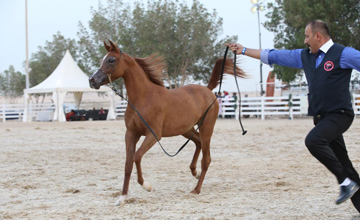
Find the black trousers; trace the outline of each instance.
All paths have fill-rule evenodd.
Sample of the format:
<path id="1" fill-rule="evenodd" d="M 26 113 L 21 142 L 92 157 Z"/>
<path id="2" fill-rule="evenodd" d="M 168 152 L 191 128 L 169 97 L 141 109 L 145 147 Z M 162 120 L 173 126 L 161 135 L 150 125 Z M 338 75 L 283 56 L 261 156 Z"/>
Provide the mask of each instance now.
<path id="1" fill-rule="evenodd" d="M 305 140 L 305 144 L 312 155 L 318 160 L 330 171 L 335 175 L 339 184 L 343 182 L 348 177 L 360 185 L 360 180 L 359 175 L 352 165 L 347 152 L 344 139 L 342 134 L 350 127 L 354 119 L 354 112 L 351 110 L 340 110 L 324 116 L 319 115 L 314 117 L 314 123 L 315 127 L 310 131 Z M 351 199 L 354 206 L 360 213 L 360 190 Z"/>

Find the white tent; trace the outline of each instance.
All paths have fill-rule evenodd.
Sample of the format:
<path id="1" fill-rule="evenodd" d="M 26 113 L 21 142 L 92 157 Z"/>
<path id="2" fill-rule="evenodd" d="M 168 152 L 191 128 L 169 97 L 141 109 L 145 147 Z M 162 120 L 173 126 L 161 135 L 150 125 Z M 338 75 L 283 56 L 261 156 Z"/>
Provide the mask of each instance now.
<path id="1" fill-rule="evenodd" d="M 75 100 L 77 107 L 79 107 L 82 97 L 83 92 L 95 92 L 99 91 L 108 93 L 110 103 L 109 112 L 108 110 L 107 120 L 111 119 L 115 119 L 115 115 L 113 101 L 114 96 L 111 89 L 103 86 L 98 90 L 91 89 L 89 85 L 88 77 L 77 65 L 71 55 L 69 51 L 67 50 L 63 58 L 57 67 L 49 77 L 39 84 L 31 88 L 24 90 L 25 106 L 23 121 L 26 122 L 32 120 L 29 116 L 29 109 L 30 95 L 38 93 L 52 93 L 52 99 L 55 105 L 55 111 L 53 115 L 53 121 L 66 121 L 63 106 L 64 100 L 67 92 L 73 92 Z"/>

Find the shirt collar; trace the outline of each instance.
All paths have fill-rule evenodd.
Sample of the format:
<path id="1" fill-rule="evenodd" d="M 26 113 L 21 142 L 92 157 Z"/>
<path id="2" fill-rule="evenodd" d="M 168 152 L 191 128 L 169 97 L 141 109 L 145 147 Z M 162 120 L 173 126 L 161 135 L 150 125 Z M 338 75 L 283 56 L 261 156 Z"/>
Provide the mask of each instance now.
<path id="1" fill-rule="evenodd" d="M 333 42 L 331 38 L 330 40 L 329 40 L 324 44 L 321 46 L 319 50 L 320 50 L 325 53 L 327 53 L 327 52 L 331 47 L 331 45 L 332 47 L 334 43 Z"/>

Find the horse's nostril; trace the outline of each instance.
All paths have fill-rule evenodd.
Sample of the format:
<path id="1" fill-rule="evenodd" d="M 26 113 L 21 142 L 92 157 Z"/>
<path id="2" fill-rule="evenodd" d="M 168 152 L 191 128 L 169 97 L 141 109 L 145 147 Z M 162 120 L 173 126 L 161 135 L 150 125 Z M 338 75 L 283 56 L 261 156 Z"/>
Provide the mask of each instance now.
<path id="1" fill-rule="evenodd" d="M 93 82 L 94 80 L 93 76 L 92 78 L 91 76 L 89 80 Z"/>

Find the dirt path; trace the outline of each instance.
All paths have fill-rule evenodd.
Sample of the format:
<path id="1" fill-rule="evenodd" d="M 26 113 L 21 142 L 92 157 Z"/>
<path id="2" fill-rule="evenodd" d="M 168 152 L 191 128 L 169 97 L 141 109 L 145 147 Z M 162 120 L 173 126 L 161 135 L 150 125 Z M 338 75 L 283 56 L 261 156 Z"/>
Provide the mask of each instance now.
<path id="1" fill-rule="evenodd" d="M 157 144 L 143 157 L 144 178 L 156 189 L 150 193 L 143 190 L 137 182 L 134 169 L 131 180 L 129 199 L 123 208 L 114 206 L 122 188 L 125 156 L 124 135 L 125 129 L 123 121 L 102 122 L 98 121 L 88 122 L 45 123 L 35 122 L 30 123 L 12 122 L 0 123 L 0 219 L 203 219 L 235 219 L 256 220 L 260 219 L 289 220 L 299 219 L 304 220 L 324 219 L 328 220 L 351 219 L 358 214 L 349 201 L 338 206 L 334 202 L 339 193 L 335 177 L 311 156 L 304 145 L 304 137 L 312 127 L 312 121 L 308 119 L 271 119 L 263 121 L 256 119 L 243 120 L 244 127 L 249 132 L 243 137 L 237 120 L 223 120 L 217 122 L 211 148 L 212 162 L 204 182 L 201 195 L 194 195 L 189 192 L 195 187 L 197 179 L 192 178 L 189 167 L 194 150 L 194 145 L 190 144 L 175 158 L 167 157 Z M 360 120 L 356 119 L 352 127 L 345 135 L 349 153 L 356 168 L 360 171 Z M 162 144 L 170 153 L 174 153 L 186 140 L 181 137 L 161 139 Z"/>

